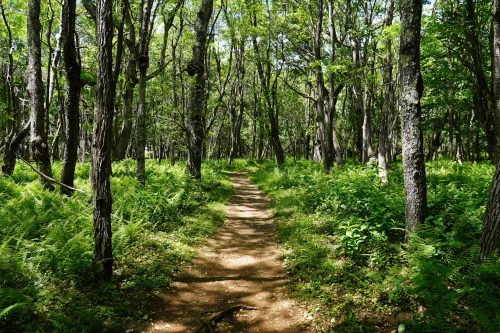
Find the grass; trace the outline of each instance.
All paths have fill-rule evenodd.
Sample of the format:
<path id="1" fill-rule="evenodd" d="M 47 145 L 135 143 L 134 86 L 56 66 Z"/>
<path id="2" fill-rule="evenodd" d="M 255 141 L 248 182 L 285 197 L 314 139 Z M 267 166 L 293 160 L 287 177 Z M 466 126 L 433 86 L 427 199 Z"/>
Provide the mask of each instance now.
<path id="1" fill-rule="evenodd" d="M 404 199 L 401 164 L 395 164 L 389 174 L 389 185 L 383 185 L 378 181 L 375 167 L 349 163 L 341 168 L 335 168 L 330 175 L 324 175 L 319 165 L 309 161 L 289 161 L 279 168 L 272 162 L 239 162 L 251 171 L 251 177 L 271 198 L 277 222 L 278 240 L 283 250 L 285 263 L 292 280 L 291 287 L 296 297 L 306 300 L 318 319 L 315 327 L 320 331 L 345 332 L 391 332 L 399 329 L 408 332 L 496 332 L 500 324 L 500 264 L 496 257 L 481 264 L 477 262 L 478 242 L 489 184 L 494 170 L 490 164 L 460 164 L 444 160 L 427 163 L 429 215 L 424 226 L 413 235 L 408 245 L 401 244 L 404 233 Z"/>
<path id="2" fill-rule="evenodd" d="M 183 165 L 172 166 L 167 162 L 147 161 L 148 179 L 145 187 L 138 186 L 134 178 L 136 162 L 128 160 L 114 164 L 112 181 L 113 201 L 113 250 L 115 258 L 114 278 L 112 282 L 99 285 L 93 283 L 91 269 L 92 247 L 92 217 L 91 196 L 79 192 L 70 198 L 42 190 L 35 174 L 20 163 L 11 178 L 0 177 L 0 302 L 0 332 L 95 332 L 100 331 L 123 332 L 130 322 L 146 321 L 157 292 L 168 287 L 174 274 L 182 264 L 192 259 L 195 246 L 214 233 L 223 221 L 223 208 L 232 191 L 228 177 L 222 172 L 223 166 L 215 162 L 204 163 L 202 182 L 185 177 Z M 88 165 L 77 165 L 75 186 L 90 193 Z M 59 178 L 60 164 L 54 166 L 55 177 Z"/>

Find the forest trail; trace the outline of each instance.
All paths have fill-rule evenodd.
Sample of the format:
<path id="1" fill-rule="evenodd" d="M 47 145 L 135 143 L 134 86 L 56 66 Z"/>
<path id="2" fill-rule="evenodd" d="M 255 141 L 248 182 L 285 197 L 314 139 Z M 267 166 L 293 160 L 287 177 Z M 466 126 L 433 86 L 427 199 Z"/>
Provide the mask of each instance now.
<path id="1" fill-rule="evenodd" d="M 147 332 L 196 332 L 203 322 L 219 312 L 237 305 L 241 305 L 249 307 L 224 316 L 220 322 L 212 327 L 213 332 L 309 332 L 310 317 L 305 310 L 287 296 L 286 286 L 287 278 L 275 240 L 275 230 L 268 199 L 257 187 L 250 182 L 245 173 L 235 173 L 230 176 L 235 190 L 232 197 L 226 208 L 226 219 L 217 234 L 200 249 L 195 260 L 177 275 L 173 288 L 160 296 L 165 304 L 157 308 L 154 320 Z"/>

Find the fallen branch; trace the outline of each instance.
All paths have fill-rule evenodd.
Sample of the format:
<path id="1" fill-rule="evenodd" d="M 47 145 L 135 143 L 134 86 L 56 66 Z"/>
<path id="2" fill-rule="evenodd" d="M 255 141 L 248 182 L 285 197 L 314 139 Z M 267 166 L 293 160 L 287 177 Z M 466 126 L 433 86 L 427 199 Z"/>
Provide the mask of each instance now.
<path id="1" fill-rule="evenodd" d="M 84 194 L 89 195 L 89 193 L 85 191 L 71 187 L 71 186 L 64 184 L 45 174 L 33 166 L 26 160 L 18 154 L 18 158 L 26 164 L 34 171 L 40 176 L 50 182 L 61 186 L 73 191 L 79 192 Z"/>
<path id="2" fill-rule="evenodd" d="M 256 310 L 257 308 L 249 306 L 239 304 L 222 310 L 216 313 L 210 318 L 202 323 L 202 325 L 195 330 L 194 333 L 202 333 L 203 331 L 208 332 L 213 332 L 213 326 L 220 322 L 223 318 L 236 312 L 242 310 Z"/>

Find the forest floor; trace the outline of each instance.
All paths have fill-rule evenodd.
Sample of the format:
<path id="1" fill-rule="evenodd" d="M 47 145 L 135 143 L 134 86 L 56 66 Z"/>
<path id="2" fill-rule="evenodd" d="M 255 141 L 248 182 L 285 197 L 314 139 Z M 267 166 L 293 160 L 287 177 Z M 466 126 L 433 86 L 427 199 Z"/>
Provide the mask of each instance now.
<path id="1" fill-rule="evenodd" d="M 250 182 L 245 173 L 235 173 L 230 176 L 235 191 L 226 208 L 226 220 L 215 236 L 199 249 L 198 255 L 192 263 L 179 272 L 171 289 L 159 295 L 163 301 L 156 308 L 152 322 L 146 330 L 150 332 L 195 332 L 214 317 L 222 317 L 206 331 L 222 332 L 309 332 L 312 318 L 302 306 L 288 297 L 286 285 L 288 281 L 276 242 L 274 222 L 268 199 L 257 187 Z"/>

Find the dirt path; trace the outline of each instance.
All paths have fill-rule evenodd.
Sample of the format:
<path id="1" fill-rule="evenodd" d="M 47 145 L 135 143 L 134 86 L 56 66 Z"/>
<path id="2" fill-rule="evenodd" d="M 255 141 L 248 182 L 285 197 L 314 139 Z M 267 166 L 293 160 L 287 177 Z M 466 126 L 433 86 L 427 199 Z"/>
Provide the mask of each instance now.
<path id="1" fill-rule="evenodd" d="M 242 310 L 227 316 L 214 328 L 214 332 L 309 332 L 308 314 L 298 304 L 287 297 L 285 286 L 287 279 L 275 241 L 275 232 L 268 200 L 262 192 L 248 180 L 245 174 L 240 173 L 230 176 L 235 190 L 226 210 L 226 221 L 215 236 L 202 248 L 194 262 L 177 276 L 172 290 L 161 295 L 165 303 L 164 308 L 158 308 L 156 312 L 157 318 L 149 328 L 148 332 L 194 332 L 201 322 L 219 311 L 238 304 L 253 307 L 257 309 Z"/>

